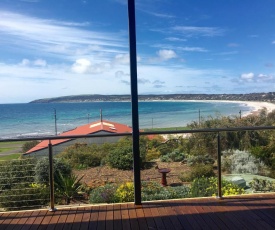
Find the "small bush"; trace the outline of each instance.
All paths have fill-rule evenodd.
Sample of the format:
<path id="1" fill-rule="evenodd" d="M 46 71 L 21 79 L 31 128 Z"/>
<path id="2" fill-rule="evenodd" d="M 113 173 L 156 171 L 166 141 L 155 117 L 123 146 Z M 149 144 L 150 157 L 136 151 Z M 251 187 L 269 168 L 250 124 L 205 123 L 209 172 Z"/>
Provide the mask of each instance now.
<path id="1" fill-rule="evenodd" d="M 150 161 L 156 159 L 158 159 L 160 156 L 160 151 L 155 148 L 151 148 L 153 149 L 149 149 L 146 154 L 146 161 Z"/>
<path id="2" fill-rule="evenodd" d="M 217 191 L 218 187 L 217 182 L 217 178 L 213 177 L 208 178 L 202 177 L 201 178 L 197 178 L 192 182 L 190 192 L 191 197 L 200 197 L 217 196 Z M 226 196 L 229 195 L 236 195 L 243 194 L 245 190 L 236 185 L 230 182 L 223 180 L 222 181 L 222 195 Z"/>
<path id="3" fill-rule="evenodd" d="M 161 158 L 160 158 L 162 162 L 179 162 L 184 160 L 185 158 L 185 157 L 184 153 L 181 152 L 177 149 L 175 150 L 174 151 L 167 154 L 161 156 Z"/>
<path id="4" fill-rule="evenodd" d="M 221 156 L 221 170 L 224 172 L 231 173 L 231 170 L 232 160 L 227 157 Z"/>
<path id="5" fill-rule="evenodd" d="M 23 144 L 22 148 L 22 152 L 25 153 L 34 147 L 40 142 L 36 140 L 32 140 L 34 141 L 28 141 Z"/>
<path id="6" fill-rule="evenodd" d="M 192 166 L 196 164 L 209 164 L 213 165 L 215 161 L 213 158 L 208 155 L 198 155 L 196 156 L 189 156 L 187 160 L 187 165 Z"/>
<path id="7" fill-rule="evenodd" d="M 132 140 L 129 138 L 123 138 L 118 141 L 118 142 L 113 148 L 110 152 L 108 157 L 107 160 L 108 163 L 111 167 L 123 170 L 129 170 L 133 168 L 133 159 L 132 144 Z M 141 167 L 144 167 L 145 158 L 146 154 L 146 139 L 141 137 L 140 142 L 140 163 Z"/>
<path id="8" fill-rule="evenodd" d="M 194 180 L 196 178 L 207 177 L 211 177 L 215 176 L 215 174 L 213 170 L 213 166 L 211 165 L 197 164 L 193 166 L 192 165 L 191 171 L 180 174 L 179 178 L 183 181 L 190 182 Z"/>
<path id="9" fill-rule="evenodd" d="M 249 184 L 251 187 L 253 191 L 260 192 L 275 192 L 275 182 L 273 181 L 261 179 L 253 178 L 253 179 Z"/>
<path id="10" fill-rule="evenodd" d="M 106 184 L 105 186 L 99 187 L 96 188 L 91 191 L 89 198 L 89 202 L 92 203 L 112 203 L 116 202 L 116 200 L 115 193 L 117 189 L 117 185 L 113 184 Z"/>
<path id="11" fill-rule="evenodd" d="M 82 187 L 82 185 L 80 182 L 80 181 L 84 176 L 79 177 L 73 174 L 63 176 L 60 172 L 58 175 L 58 179 L 55 183 L 56 194 L 63 198 L 65 200 L 65 204 L 70 204 L 70 201 L 78 196 L 78 193 Z"/>
<path id="12" fill-rule="evenodd" d="M 258 174 L 261 168 L 264 168 L 264 166 L 261 162 L 248 152 L 236 150 L 231 153 L 226 153 L 228 152 L 223 153 L 222 162 L 223 168 L 227 168 L 228 172 L 237 174 L 238 173 L 245 173 Z"/>
<path id="13" fill-rule="evenodd" d="M 107 154 L 102 153 L 102 149 L 97 145 L 91 145 L 89 146 L 85 143 L 76 143 L 73 145 L 68 147 L 61 153 L 57 156 L 63 159 L 74 168 L 77 169 L 93 167 L 99 166 L 100 165 L 102 160 L 106 155 Z"/>
<path id="14" fill-rule="evenodd" d="M 133 182 L 128 182 L 121 184 L 117 189 L 115 193 L 116 200 L 119 202 L 130 202 L 134 201 L 134 186 Z"/>
<path id="15" fill-rule="evenodd" d="M 0 190 L 10 189 L 19 184 L 23 184 L 27 185 L 30 183 L 34 182 L 34 178 L 35 174 L 34 168 L 37 160 L 30 158 L 27 159 L 17 160 L 6 161 L 0 162 Z"/>
<path id="16" fill-rule="evenodd" d="M 40 159 L 39 159 L 35 167 L 35 179 L 36 183 L 43 184 L 48 184 L 49 182 L 49 159 L 45 157 Z M 70 175 L 71 175 L 72 171 L 71 167 L 61 159 L 57 158 L 54 158 L 53 160 L 54 180 L 57 181 L 58 179 L 59 173 L 63 175 L 63 176 Z"/>
<path id="17" fill-rule="evenodd" d="M 178 178 L 183 182 L 192 182 L 194 179 L 191 172 L 189 171 L 185 172 L 183 172 L 179 174 Z"/>
<path id="18" fill-rule="evenodd" d="M 113 184 L 108 184 L 102 187 L 99 187 L 93 190 L 90 194 L 90 200 L 89 198 L 90 203 L 104 203 L 125 202 L 134 201 L 134 186 L 132 182 L 127 182 L 119 185 L 118 186 Z M 142 182 L 142 186 L 141 190 L 142 196 L 142 200 L 145 201 L 155 200 L 168 199 L 182 198 L 189 197 L 189 187 L 185 186 L 171 187 L 164 187 L 159 184 L 161 183 L 154 182 L 148 181 L 150 182 Z"/>
<path id="19" fill-rule="evenodd" d="M 142 201 L 159 200 L 172 199 L 181 198 L 185 198 L 189 197 L 189 187 L 185 186 L 169 187 L 164 187 L 160 185 L 161 184 L 156 182 L 152 182 L 148 181 L 150 182 L 142 182 L 142 190 L 141 188 L 142 194 Z"/>
<path id="20" fill-rule="evenodd" d="M 129 170 L 133 168 L 133 156 L 132 149 L 116 149 L 109 155 L 108 159 L 108 163 L 109 163 L 111 167 L 123 170 Z"/>
<path id="21" fill-rule="evenodd" d="M 23 185 L 19 185 L 15 187 L 12 189 L 8 189 L 2 192 L 0 196 L 0 207 L 5 209 L 7 211 L 12 210 L 33 209 L 41 208 L 48 204 L 49 202 L 49 188 L 43 185 L 35 184 L 30 184 L 27 186 Z"/>

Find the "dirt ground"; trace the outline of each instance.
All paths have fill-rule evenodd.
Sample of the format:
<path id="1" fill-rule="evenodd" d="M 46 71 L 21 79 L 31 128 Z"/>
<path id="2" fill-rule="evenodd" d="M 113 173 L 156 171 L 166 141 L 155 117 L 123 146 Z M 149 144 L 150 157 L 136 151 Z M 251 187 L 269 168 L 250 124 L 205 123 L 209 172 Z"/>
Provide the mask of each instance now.
<path id="1" fill-rule="evenodd" d="M 84 182 L 91 188 L 95 188 L 96 187 L 101 186 L 107 183 L 117 183 L 133 181 L 133 170 L 120 170 L 112 168 L 108 166 L 99 166 L 101 167 L 96 167 L 85 170 L 78 170 L 74 172 L 78 175 L 84 175 L 84 178 L 81 180 Z M 167 182 L 170 186 L 183 184 L 178 177 L 181 172 L 185 172 L 191 170 L 187 165 L 180 162 L 172 162 L 170 163 L 157 161 L 150 163 L 151 168 L 141 170 L 141 181 L 157 181 L 161 182 L 161 173 L 158 172 L 158 169 L 163 168 L 168 168 L 172 170 L 167 175 Z"/>

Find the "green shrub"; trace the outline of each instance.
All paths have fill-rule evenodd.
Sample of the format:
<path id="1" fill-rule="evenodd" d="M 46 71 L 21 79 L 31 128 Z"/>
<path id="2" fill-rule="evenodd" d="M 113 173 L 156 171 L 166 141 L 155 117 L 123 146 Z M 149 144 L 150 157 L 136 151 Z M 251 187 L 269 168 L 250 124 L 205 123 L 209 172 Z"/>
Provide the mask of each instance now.
<path id="1" fill-rule="evenodd" d="M 1 161 L 0 164 L 0 190 L 10 189 L 15 186 L 19 184 L 23 184 L 27 185 L 30 183 L 34 182 L 34 178 L 35 174 L 34 168 L 36 163 L 36 160 L 32 158 L 28 158 L 28 159 L 15 160 L 5 161 Z"/>
<path id="2" fill-rule="evenodd" d="M 73 174 L 68 175 L 64 175 L 64 176 L 60 173 L 59 173 L 57 178 L 58 178 L 55 182 L 55 184 L 56 194 L 61 196 L 65 201 L 66 205 L 70 204 L 71 199 L 74 199 L 78 194 L 78 190 L 79 192 L 81 188 L 81 184 L 80 181 L 84 176 L 79 177 Z"/>
<path id="3" fill-rule="evenodd" d="M 217 178 L 213 177 L 208 178 L 204 177 L 200 177 L 202 178 L 197 178 L 192 182 L 190 192 L 191 197 L 200 197 L 217 196 L 218 187 L 217 182 L 218 184 Z M 242 194 L 244 193 L 244 189 L 240 188 L 240 187 L 230 182 L 223 180 L 222 181 L 222 195 L 226 196 L 229 195 L 237 195 Z"/>
<path id="4" fill-rule="evenodd" d="M 108 159 L 108 163 L 109 163 L 111 167 L 123 170 L 129 170 L 133 168 L 133 155 L 132 150 L 131 148 L 127 148 L 121 149 L 123 148 L 116 148 L 118 149 L 114 149 L 112 153 L 109 155 Z"/>
<path id="5" fill-rule="evenodd" d="M 46 157 L 42 157 L 44 158 L 39 159 L 35 167 L 35 182 L 41 184 L 49 184 L 49 159 Z M 60 173 L 64 176 L 69 175 L 71 175 L 72 171 L 71 167 L 61 159 L 57 158 L 55 158 L 54 157 L 53 162 L 54 180 L 57 181 L 59 173 Z"/>
<path id="6" fill-rule="evenodd" d="M 160 158 L 162 162 L 179 162 L 184 160 L 185 158 L 185 157 L 184 153 L 180 152 L 180 150 L 178 149 L 175 150 L 167 154 L 161 156 L 161 158 Z"/>
<path id="7" fill-rule="evenodd" d="M 221 170 L 224 172 L 231 173 L 231 170 L 232 160 L 227 157 L 221 156 Z"/>
<path id="8" fill-rule="evenodd" d="M 115 193 L 116 200 L 119 202 L 130 202 L 134 201 L 134 186 L 133 182 L 128 182 L 121 184 L 117 189 Z"/>
<path id="9" fill-rule="evenodd" d="M 158 200 L 173 199 L 180 198 L 184 198 L 189 197 L 189 187 L 185 186 L 169 187 L 163 187 L 160 183 L 148 181 L 149 182 L 142 182 L 142 190 L 141 188 L 142 196 L 142 201 Z"/>
<path id="10" fill-rule="evenodd" d="M 134 201 L 134 186 L 132 182 L 127 182 L 119 185 L 110 184 L 94 189 L 90 194 L 90 200 L 89 198 L 90 203 L 104 203 L 125 202 Z M 189 197 L 189 187 L 185 186 L 171 187 L 163 187 L 160 183 L 148 181 L 142 183 L 141 193 L 142 195 L 142 200 L 145 201 L 155 200 L 168 199 L 182 198 Z"/>
<path id="11" fill-rule="evenodd" d="M 147 150 L 146 157 L 146 161 L 150 161 L 156 159 L 158 159 L 160 156 L 160 151 L 155 148 L 154 148 Z"/>
<path id="12" fill-rule="evenodd" d="M 190 166 L 192 166 L 196 164 L 209 164 L 213 165 L 215 161 L 213 158 L 208 155 L 192 155 L 194 156 L 189 156 L 187 160 L 187 164 Z"/>
<path id="13" fill-rule="evenodd" d="M 183 172 L 179 174 L 178 178 L 183 182 L 192 182 L 194 179 L 191 172 L 189 171 L 185 172 Z"/>
<path id="14" fill-rule="evenodd" d="M 275 192 L 275 182 L 273 181 L 262 179 L 253 178 L 253 179 L 249 184 L 251 187 L 253 191 L 260 192 Z"/>
<path id="15" fill-rule="evenodd" d="M 116 202 L 116 200 L 115 193 L 117 189 L 117 185 L 113 184 L 106 184 L 105 186 L 99 187 L 96 188 L 91 191 L 89 198 L 89 202 L 92 203 L 112 203 Z"/>
<path id="16" fill-rule="evenodd" d="M 34 141 L 28 141 L 23 144 L 22 148 L 22 152 L 25 153 L 34 147 L 40 142 L 36 140 L 32 140 Z"/>
<path id="17" fill-rule="evenodd" d="M 197 164 L 193 166 L 189 172 L 184 172 L 179 175 L 179 177 L 181 180 L 182 181 L 190 182 L 194 180 L 196 178 L 207 177 L 211 177 L 215 176 L 215 174 L 213 170 L 213 166 L 208 164 L 208 165 L 201 164 Z"/>
<path id="18" fill-rule="evenodd" d="M 24 185 L 18 185 L 14 187 L 11 189 L 4 190 L 0 195 L 0 207 L 3 208 L 7 211 L 12 210 L 33 209 L 41 208 L 49 204 L 49 188 L 44 185 L 34 184 L 29 184 L 28 186 Z"/>
<path id="19" fill-rule="evenodd" d="M 123 170 L 129 170 L 133 168 L 133 162 L 132 143 L 132 139 L 128 138 L 123 138 L 118 141 L 118 142 L 110 152 L 108 157 L 107 160 L 109 164 L 111 167 Z M 144 165 L 146 153 L 146 139 L 142 138 L 140 140 L 140 162 L 142 168 Z"/>
<path id="20" fill-rule="evenodd" d="M 222 161 L 222 168 L 227 168 L 227 171 L 234 174 L 243 173 L 245 173 L 258 174 L 261 169 L 264 168 L 264 164 L 260 162 L 260 160 L 255 158 L 253 155 L 246 151 L 235 150 L 231 152 L 223 152 Z"/>
<path id="21" fill-rule="evenodd" d="M 78 169 L 84 168 L 95 167 L 100 165 L 103 158 L 105 157 L 106 153 L 104 154 L 99 146 L 94 144 L 89 146 L 85 143 L 76 143 L 73 145 L 68 147 L 61 153 L 57 156 L 63 159 L 71 165 L 71 167 Z"/>

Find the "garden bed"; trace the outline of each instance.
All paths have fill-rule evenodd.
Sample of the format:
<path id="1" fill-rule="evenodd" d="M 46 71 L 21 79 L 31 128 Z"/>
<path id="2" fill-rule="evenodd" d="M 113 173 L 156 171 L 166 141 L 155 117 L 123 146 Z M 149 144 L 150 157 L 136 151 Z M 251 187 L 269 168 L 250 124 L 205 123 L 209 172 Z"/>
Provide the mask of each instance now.
<path id="1" fill-rule="evenodd" d="M 82 181 L 87 184 L 90 188 L 94 188 L 103 185 L 107 183 L 117 183 L 133 181 L 133 170 L 120 170 L 106 166 L 101 166 L 97 167 L 91 168 L 84 170 L 76 170 L 74 174 L 81 175 L 85 175 Z M 180 180 L 178 176 L 183 172 L 190 171 L 190 167 L 180 162 L 168 162 L 170 163 L 157 161 L 155 162 L 150 162 L 150 168 L 141 170 L 141 181 L 156 181 L 161 183 L 161 175 L 158 171 L 158 168 L 170 168 L 171 172 L 167 174 L 167 181 L 169 186 L 178 185 L 183 185 L 184 183 Z"/>

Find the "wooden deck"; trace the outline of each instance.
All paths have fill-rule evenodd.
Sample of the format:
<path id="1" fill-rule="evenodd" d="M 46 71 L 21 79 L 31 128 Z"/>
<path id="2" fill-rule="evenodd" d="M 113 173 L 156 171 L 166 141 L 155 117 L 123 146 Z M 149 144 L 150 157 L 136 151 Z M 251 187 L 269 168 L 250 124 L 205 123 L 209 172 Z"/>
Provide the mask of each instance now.
<path id="1" fill-rule="evenodd" d="M 0 229 L 3 230 L 43 230 L 66 230 L 105 229 L 109 230 L 116 229 L 196 229 L 260 229 L 262 230 L 275 229 L 275 193 L 271 194 L 247 195 L 235 197 L 225 198 L 221 200 L 214 198 L 176 200 L 149 202 L 144 203 L 140 206 L 136 206 L 132 203 L 115 204 L 80 207 L 73 207 L 64 209 L 60 209 L 54 212 L 50 212 L 46 210 L 42 210 L 19 212 L 8 212 L 0 214 Z"/>

